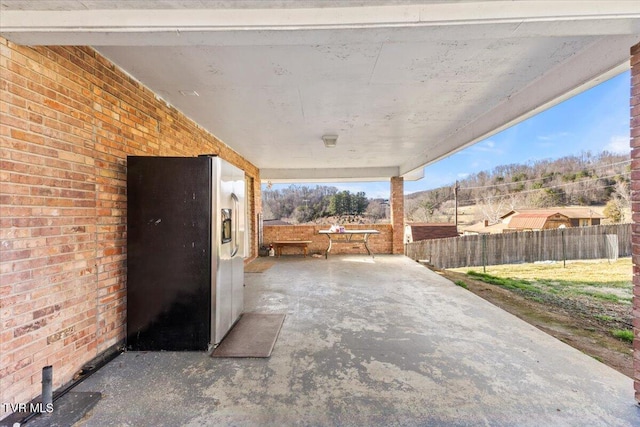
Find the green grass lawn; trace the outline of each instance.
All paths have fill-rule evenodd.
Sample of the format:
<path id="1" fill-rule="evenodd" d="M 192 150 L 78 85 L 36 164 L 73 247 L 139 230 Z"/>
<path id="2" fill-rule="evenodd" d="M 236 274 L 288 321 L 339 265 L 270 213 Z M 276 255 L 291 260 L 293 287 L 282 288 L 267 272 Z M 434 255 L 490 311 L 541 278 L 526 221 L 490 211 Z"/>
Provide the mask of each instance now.
<path id="1" fill-rule="evenodd" d="M 548 264 L 543 263 L 535 264 L 517 264 L 490 266 L 486 266 L 486 273 L 482 273 L 482 267 L 450 269 L 467 274 L 473 278 L 512 289 L 518 289 L 535 293 L 546 293 L 558 295 L 573 296 L 581 295 L 610 302 L 624 304 L 631 304 L 632 296 L 632 269 L 631 258 L 622 258 L 610 263 L 606 260 L 582 261 L 571 261 L 566 263 L 566 267 L 560 262 Z"/>
<path id="2" fill-rule="evenodd" d="M 486 272 L 482 272 L 482 267 L 450 269 L 465 274 L 470 278 L 499 286 L 521 294 L 540 303 L 551 304 L 567 308 L 581 317 L 587 317 L 600 322 L 608 327 L 611 334 L 617 338 L 627 341 L 632 340 L 633 334 L 631 330 L 631 310 L 633 291 L 631 258 L 622 258 L 614 262 L 604 260 L 582 261 L 568 261 L 565 268 L 562 262 L 550 263 L 486 266 Z"/>

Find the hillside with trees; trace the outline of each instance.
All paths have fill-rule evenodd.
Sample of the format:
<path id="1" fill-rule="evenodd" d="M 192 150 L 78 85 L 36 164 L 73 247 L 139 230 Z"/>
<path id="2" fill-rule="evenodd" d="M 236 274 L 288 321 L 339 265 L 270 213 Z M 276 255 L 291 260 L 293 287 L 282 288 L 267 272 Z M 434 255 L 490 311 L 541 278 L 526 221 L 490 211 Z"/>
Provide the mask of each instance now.
<path id="1" fill-rule="evenodd" d="M 628 156 L 603 152 L 596 155 L 589 153 L 552 160 L 543 160 L 520 164 L 501 165 L 492 170 L 473 174 L 458 182 L 457 200 L 459 209 L 472 206 L 475 212 L 474 221 L 488 220 L 490 222 L 497 222 L 500 216 L 512 209 L 570 206 L 606 206 L 605 213 L 613 223 L 631 220 L 626 213 L 630 204 L 629 188 L 630 168 L 630 160 Z M 405 203 L 405 215 L 408 221 L 423 222 L 453 222 L 455 210 L 455 185 L 406 195 Z"/>
<path id="2" fill-rule="evenodd" d="M 385 201 L 381 199 L 367 199 L 365 192 L 352 193 L 348 191 L 339 191 L 336 187 L 326 186 L 317 186 L 313 187 L 294 185 L 280 190 L 264 190 L 262 194 L 263 214 L 264 219 L 280 219 L 293 223 L 327 222 L 332 223 L 338 219 L 342 222 L 366 222 L 373 223 L 385 220 Z"/>

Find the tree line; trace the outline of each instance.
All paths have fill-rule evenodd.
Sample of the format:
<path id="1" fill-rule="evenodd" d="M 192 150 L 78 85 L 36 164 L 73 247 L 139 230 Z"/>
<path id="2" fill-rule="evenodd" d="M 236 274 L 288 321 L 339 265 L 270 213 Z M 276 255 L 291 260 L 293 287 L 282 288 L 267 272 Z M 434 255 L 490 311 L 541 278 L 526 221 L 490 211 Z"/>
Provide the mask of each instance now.
<path id="1" fill-rule="evenodd" d="M 616 208 L 611 210 L 622 214 L 629 204 L 630 156 L 610 153 L 606 151 L 595 155 L 587 152 L 554 160 L 542 160 L 519 164 L 513 164 L 497 166 L 493 170 L 476 173 L 458 182 L 457 198 L 459 207 L 476 205 L 476 220 L 487 220 L 491 222 L 497 222 L 500 216 L 512 209 L 556 207 L 572 205 L 587 206 L 608 204 Z M 452 222 L 455 210 L 455 191 L 453 185 L 407 195 L 405 202 L 405 213 L 409 221 L 442 222 Z"/>
<path id="2" fill-rule="evenodd" d="M 313 187 L 296 185 L 291 185 L 284 189 L 267 189 L 262 191 L 263 215 L 264 219 L 281 219 L 296 223 L 302 223 L 313 222 L 326 217 L 365 216 L 374 221 L 385 218 L 385 202 L 381 199 L 368 199 L 365 192 L 352 193 L 348 191 L 340 191 L 334 186 L 317 186 Z"/>

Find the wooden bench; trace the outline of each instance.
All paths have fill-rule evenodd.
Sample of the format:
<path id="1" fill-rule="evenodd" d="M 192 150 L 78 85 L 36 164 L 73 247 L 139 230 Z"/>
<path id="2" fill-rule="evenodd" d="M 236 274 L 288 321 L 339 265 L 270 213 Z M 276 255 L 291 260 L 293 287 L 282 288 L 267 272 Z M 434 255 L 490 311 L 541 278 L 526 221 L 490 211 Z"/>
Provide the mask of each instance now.
<path id="1" fill-rule="evenodd" d="M 277 256 L 280 257 L 282 253 L 282 248 L 286 246 L 293 247 L 302 247 L 304 256 L 305 257 L 307 256 L 308 246 L 313 241 L 293 240 L 283 240 L 277 241 L 272 242 Z"/>

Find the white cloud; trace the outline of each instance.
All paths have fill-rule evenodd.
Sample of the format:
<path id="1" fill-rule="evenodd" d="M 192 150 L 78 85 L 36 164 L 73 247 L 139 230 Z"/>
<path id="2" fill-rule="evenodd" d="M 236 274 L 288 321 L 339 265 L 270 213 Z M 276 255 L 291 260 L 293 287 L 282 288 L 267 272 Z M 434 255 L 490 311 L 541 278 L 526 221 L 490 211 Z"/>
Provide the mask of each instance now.
<path id="1" fill-rule="evenodd" d="M 355 182 L 353 183 L 327 183 L 326 186 L 334 186 L 340 191 L 348 191 L 353 194 L 360 192 L 365 192 L 367 198 L 383 198 L 388 199 L 390 191 L 390 184 L 386 182 Z"/>
<path id="2" fill-rule="evenodd" d="M 604 150 L 608 151 L 615 154 L 629 154 L 630 150 L 630 142 L 628 137 L 624 136 L 613 136 L 608 144 L 604 148 Z"/>
<path id="3" fill-rule="evenodd" d="M 458 172 L 457 177 L 462 179 L 466 178 L 471 174 L 467 173 L 459 173 Z"/>
<path id="4" fill-rule="evenodd" d="M 539 142 L 541 143 L 537 143 L 537 147 L 544 148 L 553 147 L 557 144 L 556 143 L 550 142 Z"/>
<path id="5" fill-rule="evenodd" d="M 471 147 L 472 150 L 476 152 L 481 152 L 498 154 L 502 154 L 503 150 L 496 148 L 496 146 L 495 142 L 491 140 L 489 140 L 479 143 L 476 144 Z"/>
<path id="6" fill-rule="evenodd" d="M 571 134 L 568 132 L 558 132 L 556 133 L 545 135 L 539 135 L 538 134 L 537 139 L 541 141 L 548 141 L 555 140 L 569 136 Z"/>

